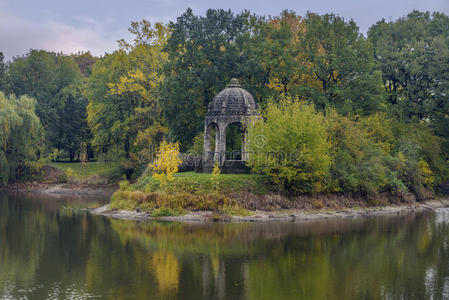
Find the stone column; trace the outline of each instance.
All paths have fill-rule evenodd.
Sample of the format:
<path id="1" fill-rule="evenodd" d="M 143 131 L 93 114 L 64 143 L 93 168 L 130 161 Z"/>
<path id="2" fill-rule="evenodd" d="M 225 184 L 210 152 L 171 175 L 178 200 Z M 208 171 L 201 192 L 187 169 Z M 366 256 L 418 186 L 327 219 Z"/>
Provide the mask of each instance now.
<path id="1" fill-rule="evenodd" d="M 218 127 L 215 127 L 215 145 L 214 152 L 212 156 L 212 159 L 215 159 L 216 154 L 218 153 L 220 137 L 220 131 Z"/>
<path id="2" fill-rule="evenodd" d="M 226 158 L 226 124 L 220 123 L 217 130 L 219 132 L 218 137 L 216 140 L 216 148 L 214 162 L 216 162 L 221 166 L 223 165 Z"/>
<path id="3" fill-rule="evenodd" d="M 241 152 L 242 161 L 246 161 L 248 160 L 247 143 L 247 133 L 243 128 L 242 131 L 242 144 L 241 148 L 242 154 Z"/>
<path id="4" fill-rule="evenodd" d="M 210 163 L 210 151 L 211 153 L 210 146 L 210 127 L 206 122 L 205 124 L 204 135 L 204 139 L 203 158 L 203 165 L 209 165 Z"/>

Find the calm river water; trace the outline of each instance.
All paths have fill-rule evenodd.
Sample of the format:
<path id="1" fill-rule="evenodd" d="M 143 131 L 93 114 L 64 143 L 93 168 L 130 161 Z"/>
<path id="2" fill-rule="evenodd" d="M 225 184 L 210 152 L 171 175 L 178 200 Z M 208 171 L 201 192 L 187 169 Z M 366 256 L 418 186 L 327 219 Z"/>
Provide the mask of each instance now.
<path id="1" fill-rule="evenodd" d="M 78 208 L 88 206 L 92 199 L 71 200 L 51 199 L 40 196 L 14 196 L 0 195 L 0 299 L 85 299 L 89 298 L 112 299 L 387 299 L 443 299 L 449 297 L 449 210 L 417 215 L 324 221 L 297 224 L 291 223 L 257 224 L 253 223 L 221 224 L 138 223 L 130 221 L 112 220 L 80 212 Z"/>

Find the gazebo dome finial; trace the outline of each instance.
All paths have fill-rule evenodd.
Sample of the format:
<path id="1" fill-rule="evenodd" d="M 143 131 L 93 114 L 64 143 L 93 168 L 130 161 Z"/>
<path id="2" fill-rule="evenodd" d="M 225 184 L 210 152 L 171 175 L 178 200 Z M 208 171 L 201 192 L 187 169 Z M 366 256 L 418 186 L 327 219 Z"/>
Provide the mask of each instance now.
<path id="1" fill-rule="evenodd" d="M 228 88 L 238 87 L 239 88 L 241 87 L 239 82 L 237 78 L 232 78 L 228 84 L 227 85 Z"/>

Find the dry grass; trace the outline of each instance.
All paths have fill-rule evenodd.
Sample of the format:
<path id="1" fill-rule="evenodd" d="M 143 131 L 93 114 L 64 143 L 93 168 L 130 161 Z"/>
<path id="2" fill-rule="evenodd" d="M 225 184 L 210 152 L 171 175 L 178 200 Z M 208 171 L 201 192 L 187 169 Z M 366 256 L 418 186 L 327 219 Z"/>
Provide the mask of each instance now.
<path id="1" fill-rule="evenodd" d="M 169 209 L 178 214 L 187 211 L 212 211 L 234 215 L 244 215 L 249 213 L 239 205 L 237 200 L 229 198 L 225 195 L 215 192 L 204 194 L 196 194 L 185 192 L 172 193 L 162 192 L 151 192 L 147 193 L 142 191 L 119 190 L 112 196 L 110 205 L 112 209 L 117 209 L 134 210 L 139 209 L 143 211 L 154 212 L 161 209 Z"/>

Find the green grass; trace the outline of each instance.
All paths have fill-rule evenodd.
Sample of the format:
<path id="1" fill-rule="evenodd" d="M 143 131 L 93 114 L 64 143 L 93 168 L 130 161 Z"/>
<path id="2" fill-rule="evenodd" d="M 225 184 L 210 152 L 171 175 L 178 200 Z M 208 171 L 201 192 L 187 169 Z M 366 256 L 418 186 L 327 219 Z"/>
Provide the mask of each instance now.
<path id="1" fill-rule="evenodd" d="M 233 194 L 243 192 L 248 192 L 261 194 L 268 192 L 265 176 L 250 174 L 221 174 L 215 177 L 210 174 L 187 172 L 175 174 L 175 179 L 169 182 L 165 187 L 161 188 L 158 180 L 155 179 L 148 175 L 142 177 L 133 185 L 126 181 L 120 182 L 120 189 L 112 196 L 110 204 L 112 209 L 117 209 L 134 210 L 138 208 L 143 211 L 151 212 L 156 217 L 172 215 L 176 215 L 182 212 L 191 211 L 212 211 L 229 215 L 250 215 L 250 212 L 242 208 L 237 199 L 233 198 Z"/>
<path id="2" fill-rule="evenodd" d="M 163 207 L 165 208 L 160 208 L 152 210 L 152 214 L 151 212 L 152 217 L 159 217 L 174 216 L 178 216 L 182 214 L 183 212 L 182 210 L 178 209 L 179 210 L 174 210 L 170 208 L 167 208 Z"/>
<path id="3" fill-rule="evenodd" d="M 266 176 L 251 174 L 220 174 L 214 183 L 211 174 L 190 172 L 184 172 L 175 174 L 175 179 L 168 183 L 167 190 L 173 192 L 205 193 L 213 191 L 228 193 L 247 191 L 257 194 L 264 194 L 269 192 L 266 184 Z M 159 182 L 155 179 L 149 176 L 139 178 L 137 183 L 133 185 L 133 190 L 140 190 L 145 191 L 145 187 L 150 187 L 151 191 L 159 191 Z"/>
<path id="4" fill-rule="evenodd" d="M 111 162 L 88 162 L 84 168 L 82 163 L 58 162 L 53 162 L 48 164 L 53 167 L 55 167 L 64 171 L 65 172 L 70 167 L 74 172 L 74 177 L 84 179 L 89 177 L 93 175 L 102 175 L 107 173 L 114 169 L 117 165 L 117 163 Z"/>

